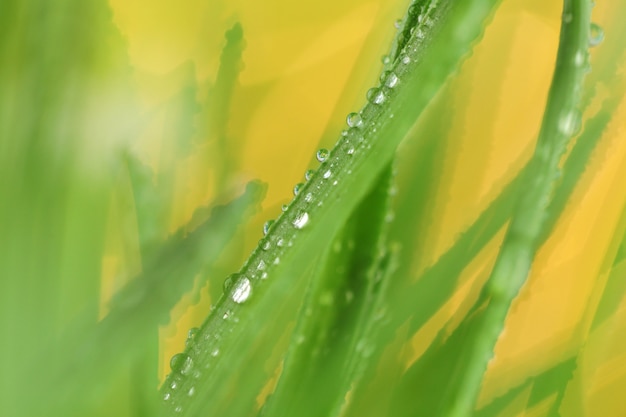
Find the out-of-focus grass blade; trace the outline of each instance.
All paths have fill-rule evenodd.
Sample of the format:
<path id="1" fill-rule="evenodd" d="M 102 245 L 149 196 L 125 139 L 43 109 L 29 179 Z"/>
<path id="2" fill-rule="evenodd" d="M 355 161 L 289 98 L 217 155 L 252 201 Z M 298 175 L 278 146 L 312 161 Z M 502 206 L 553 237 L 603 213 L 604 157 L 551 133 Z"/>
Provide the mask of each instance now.
<path id="1" fill-rule="evenodd" d="M 286 332 L 293 316 L 301 304 L 306 284 L 302 278 L 330 242 L 335 230 L 339 230 L 391 160 L 397 146 L 425 107 L 466 55 L 483 30 L 485 20 L 490 16 L 498 2 L 494 0 L 477 3 L 456 3 L 442 7 L 445 11 L 434 24 L 439 29 L 427 48 L 419 52 L 407 51 L 418 62 L 413 65 L 410 57 L 395 61 L 402 88 L 386 92 L 390 95 L 383 105 L 374 98 L 361 112 L 368 127 L 364 129 L 365 137 L 357 152 L 351 153 L 349 140 L 356 139 L 357 131 L 341 140 L 317 173 L 301 190 L 286 212 L 276 220 L 265 239 L 244 265 L 238 278 L 220 301 L 185 353 L 175 361 L 175 371 L 169 376 L 163 391 L 167 414 L 191 415 L 204 414 L 250 415 L 255 412 L 257 395 L 269 377 L 265 368 L 276 369 L 279 363 L 269 361 L 276 342 Z M 310 191 L 315 203 L 309 204 L 306 198 Z M 263 271 L 268 273 L 267 280 L 259 279 Z M 327 181 L 323 175 L 331 175 L 334 180 Z M 416 46 L 422 42 L 413 37 Z M 264 369 L 257 365 L 265 361 Z"/>
<path id="2" fill-rule="evenodd" d="M 389 191 L 393 177 L 391 166 L 383 172 L 379 181 L 371 192 L 363 201 L 330 247 L 312 284 L 305 304 L 300 314 L 276 389 L 263 409 L 263 416 L 295 415 L 302 416 L 337 415 L 356 376 L 356 364 L 368 356 L 372 335 L 365 332 L 380 315 L 380 300 L 387 283 L 382 281 L 390 254 L 386 250 L 386 229 L 389 206 Z"/>
<path id="3" fill-rule="evenodd" d="M 118 293 L 111 302 L 110 313 L 94 327 L 80 328 L 64 336 L 63 343 L 52 353 L 57 355 L 49 376 L 40 381 L 44 392 L 48 392 L 50 397 L 43 396 L 38 402 L 28 405 L 34 408 L 32 415 L 41 415 L 45 409 L 51 409 L 63 415 L 83 415 L 108 392 L 111 376 L 123 370 L 128 360 L 132 360 L 148 346 L 156 342 L 152 336 L 158 325 L 168 320 L 170 310 L 183 294 L 190 289 L 196 276 L 215 260 L 241 223 L 241 219 L 250 215 L 254 206 L 258 205 L 264 194 L 264 187 L 256 183 L 250 183 L 242 196 L 228 205 L 214 207 L 208 220 L 200 223 L 197 228 L 185 236 L 183 228 L 166 242 L 148 262 L 143 272 Z M 42 363 L 50 360 L 50 351 L 44 354 L 40 361 L 34 362 L 35 368 Z M 197 209 L 197 216 L 206 217 L 207 208 Z"/>
<path id="4" fill-rule="evenodd" d="M 218 194 L 228 186 L 231 175 L 237 167 L 237 158 L 239 154 L 239 147 L 234 138 L 230 136 L 228 129 L 228 123 L 230 119 L 231 104 L 238 80 L 239 74 L 243 68 L 242 56 L 245 46 L 244 32 L 241 24 L 237 22 L 225 33 L 226 43 L 220 56 L 220 65 L 214 85 L 210 89 L 201 124 L 208 127 L 202 131 L 201 145 L 205 148 L 207 161 L 210 161 L 215 171 L 215 184 Z"/>

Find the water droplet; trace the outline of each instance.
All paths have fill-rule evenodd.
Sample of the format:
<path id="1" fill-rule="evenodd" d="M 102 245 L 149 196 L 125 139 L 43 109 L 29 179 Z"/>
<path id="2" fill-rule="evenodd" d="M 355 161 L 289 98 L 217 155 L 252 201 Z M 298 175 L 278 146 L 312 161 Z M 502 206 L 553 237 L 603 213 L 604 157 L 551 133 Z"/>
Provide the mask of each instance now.
<path id="1" fill-rule="evenodd" d="M 312 169 L 308 169 L 305 173 L 305 180 L 308 181 L 310 180 L 315 172 L 316 171 Z"/>
<path id="2" fill-rule="evenodd" d="M 571 22 L 573 18 L 573 14 L 570 12 L 565 12 L 567 13 L 563 13 L 562 17 L 562 21 L 567 24 Z"/>
<path id="3" fill-rule="evenodd" d="M 317 159 L 320 163 L 325 161 L 328 157 L 329 156 L 329 152 L 327 149 L 323 148 L 321 148 L 321 149 L 317 151 L 316 156 Z"/>
<path id="4" fill-rule="evenodd" d="M 219 348 L 215 348 L 211 353 L 212 358 L 213 357 L 217 357 L 218 356 L 220 352 Z"/>
<path id="5" fill-rule="evenodd" d="M 294 186 L 293 193 L 296 197 L 297 196 L 300 190 L 303 186 L 305 184 L 301 183 L 299 183 Z"/>
<path id="6" fill-rule="evenodd" d="M 389 56 L 387 55 L 383 55 L 381 59 L 381 60 L 384 65 L 386 65 L 390 64 L 391 60 Z"/>
<path id="7" fill-rule="evenodd" d="M 195 387 L 191 387 L 188 392 L 188 396 L 190 397 L 194 395 L 195 393 Z"/>
<path id="8" fill-rule="evenodd" d="M 164 401 L 169 401 L 170 397 L 171 399 L 171 395 L 168 391 L 166 394 L 165 392 L 164 398 L 163 396 Z"/>
<path id="9" fill-rule="evenodd" d="M 269 240 L 262 240 L 261 243 L 261 248 L 266 251 L 267 250 L 269 250 L 271 246 L 271 244 Z"/>
<path id="10" fill-rule="evenodd" d="M 170 388 L 173 390 L 177 389 L 178 385 L 176 381 L 172 381 L 170 385 Z"/>
<path id="11" fill-rule="evenodd" d="M 402 25 L 402 21 L 401 19 L 397 19 L 394 23 L 394 27 L 399 30 Z"/>
<path id="12" fill-rule="evenodd" d="M 268 273 L 266 272 L 264 272 L 262 273 L 260 278 L 264 280 L 265 279 L 267 279 L 268 275 Z"/>
<path id="13" fill-rule="evenodd" d="M 276 257 L 273 262 L 274 265 L 278 265 L 280 262 L 280 258 L 278 257 Z"/>
<path id="14" fill-rule="evenodd" d="M 563 114 L 559 121 L 559 129 L 564 135 L 569 136 L 575 135 L 580 130 L 581 124 L 581 118 L 579 112 L 575 110 L 573 110 Z"/>
<path id="15" fill-rule="evenodd" d="M 170 367 L 173 372 L 178 372 L 184 375 L 188 374 L 191 369 L 193 365 L 193 360 L 189 356 L 184 353 L 180 353 L 173 356 L 170 361 Z M 172 387 L 173 389 L 176 387 Z"/>
<path id="16" fill-rule="evenodd" d="M 283 204 L 281 207 L 281 209 L 283 212 L 287 211 L 287 210 L 289 206 L 287 204 Z"/>
<path id="17" fill-rule="evenodd" d="M 355 150 L 354 146 L 349 146 L 346 152 L 348 155 L 352 155 L 354 154 Z"/>
<path id="18" fill-rule="evenodd" d="M 274 223 L 274 220 L 269 220 L 264 224 L 263 229 L 263 234 L 266 235 L 268 234 L 269 230 Z"/>
<path id="19" fill-rule="evenodd" d="M 276 242 L 278 243 L 276 243 L 278 247 L 283 247 L 284 245 L 284 240 L 285 239 L 281 238 Z"/>
<path id="20" fill-rule="evenodd" d="M 585 64 L 586 58 L 586 52 L 584 51 L 578 51 L 575 55 L 574 62 L 576 66 L 580 67 Z"/>
<path id="21" fill-rule="evenodd" d="M 593 23 L 590 25 L 589 44 L 592 47 L 599 45 L 604 39 L 604 33 L 603 29 L 597 24 Z"/>
<path id="22" fill-rule="evenodd" d="M 329 179 L 332 174 L 331 170 L 328 170 L 324 172 L 323 177 L 325 179 Z"/>
<path id="23" fill-rule="evenodd" d="M 312 193 L 307 193 L 305 197 L 305 202 L 311 202 L 313 198 L 313 197 Z"/>
<path id="24" fill-rule="evenodd" d="M 356 112 L 351 112 L 353 113 L 349 113 L 346 119 L 347 125 L 350 127 L 357 128 L 362 126 L 363 122 L 361 114 Z"/>
<path id="25" fill-rule="evenodd" d="M 409 56 L 405 55 L 401 58 L 401 62 L 406 65 L 407 63 L 408 65 L 411 61 L 411 58 Z"/>
<path id="26" fill-rule="evenodd" d="M 381 89 L 377 88 L 372 88 L 367 91 L 366 97 L 369 102 L 373 104 L 377 104 L 377 105 L 381 104 L 385 101 L 385 97 L 384 93 Z"/>
<path id="27" fill-rule="evenodd" d="M 384 82 L 386 87 L 390 88 L 394 88 L 397 84 L 399 80 L 397 76 L 394 72 L 389 72 Z"/>
<path id="28" fill-rule="evenodd" d="M 182 406 L 177 406 L 174 411 L 177 413 L 181 413 L 182 411 Z"/>
<path id="29" fill-rule="evenodd" d="M 252 290 L 250 281 L 246 277 L 238 280 L 232 293 L 231 297 L 233 301 L 239 304 L 243 303 L 248 300 L 251 294 L 251 290 Z"/>
<path id="30" fill-rule="evenodd" d="M 188 339 L 194 339 L 197 334 L 199 330 L 200 329 L 196 327 L 192 327 L 188 332 Z"/>
<path id="31" fill-rule="evenodd" d="M 223 317 L 221 317 L 225 320 L 228 320 L 230 317 L 231 313 L 228 311 L 226 311 L 223 315 Z"/>
<path id="32" fill-rule="evenodd" d="M 307 212 L 301 211 L 303 212 L 298 213 L 298 214 L 292 223 L 293 225 L 296 229 L 300 229 L 304 228 L 307 224 L 309 220 L 309 216 Z"/>
<path id="33" fill-rule="evenodd" d="M 257 270 L 264 270 L 266 267 L 266 265 L 264 261 L 262 260 L 260 260 L 257 267 Z"/>
<path id="34" fill-rule="evenodd" d="M 338 184 L 338 180 L 335 180 L 332 185 L 335 186 Z"/>
<path id="35" fill-rule="evenodd" d="M 239 279 L 241 275 L 237 273 L 235 273 L 230 275 L 224 280 L 223 285 L 223 291 L 224 293 L 228 293 L 231 289 L 234 283 Z"/>

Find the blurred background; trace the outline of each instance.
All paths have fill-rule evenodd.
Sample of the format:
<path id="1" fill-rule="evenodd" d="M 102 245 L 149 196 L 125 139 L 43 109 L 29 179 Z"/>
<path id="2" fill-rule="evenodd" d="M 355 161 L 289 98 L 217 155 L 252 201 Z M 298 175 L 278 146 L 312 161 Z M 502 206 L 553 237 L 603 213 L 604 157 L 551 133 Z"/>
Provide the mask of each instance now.
<path id="1" fill-rule="evenodd" d="M 201 324 L 221 292 L 224 278 L 239 268 L 262 236 L 262 223 L 277 216 L 308 168 L 313 167 L 318 147 L 332 148 L 345 124 L 345 116 L 365 103 L 365 92 L 378 80 L 383 58 L 395 34 L 394 22 L 406 12 L 407 1 L 271 1 L 74 0 L 4 0 L 0 6 L 0 415 L 10 416 L 57 415 L 121 416 L 152 415 L 150 397 L 168 372 L 171 355 L 184 349 L 189 329 Z M 626 406 L 621 395 L 626 386 L 626 269 L 623 241 L 626 224 L 626 145 L 623 67 L 625 1 L 597 2 L 592 18 L 602 26 L 606 40 L 591 51 L 591 71 L 584 94 L 583 129 L 600 113 L 608 120 L 597 130 L 598 143 L 553 230 L 538 253 L 528 284 L 514 303 L 481 394 L 479 409 L 528 378 L 575 356 L 569 387 L 559 399 L 563 416 L 625 416 Z M 406 245 L 399 280 L 410 282 L 452 246 L 462 232 L 486 209 L 530 157 L 539 128 L 555 62 L 562 8 L 560 2 L 504 0 L 474 53 L 440 94 L 398 152 L 396 216 L 391 235 Z M 463 272 L 454 293 L 416 334 L 408 334 L 389 356 L 408 367 L 418 359 L 441 329 L 452 325 L 492 266 L 504 228 L 484 247 Z M 501 416 L 544 416 L 557 398 L 551 395 L 532 402 L 533 388 L 523 386 Z M 209 237 L 199 234 L 206 219 L 214 226 Z M 436 140 L 423 143 L 412 139 L 426 132 Z M 261 180 L 263 191 L 246 186 L 252 180 Z M 209 210 L 223 204 L 232 209 L 225 213 Z"/>

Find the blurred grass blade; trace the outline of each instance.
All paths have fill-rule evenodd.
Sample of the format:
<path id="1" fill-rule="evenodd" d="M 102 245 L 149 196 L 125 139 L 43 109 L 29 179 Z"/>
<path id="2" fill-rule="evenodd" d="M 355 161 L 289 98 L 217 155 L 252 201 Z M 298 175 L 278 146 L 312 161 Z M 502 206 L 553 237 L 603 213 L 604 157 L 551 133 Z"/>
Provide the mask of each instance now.
<path id="1" fill-rule="evenodd" d="M 380 314 L 380 301 L 387 283 L 383 281 L 389 255 L 386 248 L 387 217 L 389 212 L 389 191 L 393 180 L 392 168 L 388 167 L 382 174 L 376 186 L 362 202 L 328 250 L 313 281 L 297 323 L 277 387 L 263 409 L 263 416 L 295 415 L 305 417 L 338 415 L 345 397 L 356 376 L 356 364 L 368 354 L 373 336 L 366 331 Z"/>
<path id="2" fill-rule="evenodd" d="M 186 291 L 191 289 L 195 277 L 215 261 L 238 227 L 242 219 L 250 215 L 264 195 L 264 187 L 256 183 L 250 183 L 243 195 L 228 205 L 214 207 L 206 221 L 198 220 L 206 217 L 209 209 L 205 207 L 198 209 L 192 222 L 200 225 L 185 236 L 185 227 L 170 238 L 144 266 L 144 271 L 117 294 L 111 302 L 109 314 L 93 328 L 80 327 L 62 338 L 63 344 L 57 347 L 54 366 L 50 367 L 51 376 L 43 381 L 43 391 L 51 394 L 50 398 L 41 398 L 37 404 L 29 404 L 39 413 L 53 405 L 53 410 L 64 415 L 84 415 L 108 386 L 111 377 L 122 370 L 127 361 L 135 358 L 156 341 L 152 336 L 160 324 L 167 322 L 170 310 Z M 51 352 L 42 352 L 41 361 L 49 362 Z M 38 361 L 33 364 L 35 368 L 42 364 Z"/>

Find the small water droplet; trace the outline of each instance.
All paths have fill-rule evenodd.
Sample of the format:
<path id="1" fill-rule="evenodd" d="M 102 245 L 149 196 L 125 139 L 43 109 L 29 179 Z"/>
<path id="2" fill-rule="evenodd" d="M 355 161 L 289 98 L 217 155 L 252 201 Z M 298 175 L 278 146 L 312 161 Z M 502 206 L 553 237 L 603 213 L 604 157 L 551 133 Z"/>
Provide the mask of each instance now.
<path id="1" fill-rule="evenodd" d="M 309 213 L 303 211 L 299 213 L 298 214 L 292 223 L 293 225 L 296 229 L 300 229 L 304 228 L 307 224 L 309 220 Z"/>
<path id="2" fill-rule="evenodd" d="M 385 101 L 385 97 L 384 93 L 381 89 L 377 88 L 373 88 L 369 89 L 366 95 L 367 100 L 371 103 L 377 105 L 381 104 Z"/>
<path id="3" fill-rule="evenodd" d="M 354 146 L 349 146 L 346 152 L 348 155 L 352 155 L 354 154 L 355 150 Z"/>
<path id="4" fill-rule="evenodd" d="M 211 353 L 212 358 L 213 357 L 217 357 L 218 356 L 220 352 L 219 348 L 215 348 Z"/>
<path id="5" fill-rule="evenodd" d="M 305 197 L 305 202 L 307 202 L 307 203 L 312 201 L 313 197 L 312 193 L 307 193 Z"/>
<path id="6" fill-rule="evenodd" d="M 321 149 L 317 151 L 316 156 L 317 159 L 320 163 L 325 161 L 328 157 L 329 156 L 329 152 L 327 149 L 323 148 L 321 148 Z"/>
<path id="7" fill-rule="evenodd" d="M 274 265 L 278 265 L 280 262 L 280 258 L 278 257 L 276 257 L 273 262 Z"/>
<path id="8" fill-rule="evenodd" d="M 281 209 L 283 212 L 287 211 L 287 210 L 289 206 L 287 204 L 283 204 L 281 207 Z"/>
<path id="9" fill-rule="evenodd" d="M 335 186 L 338 184 L 338 180 L 335 180 L 332 185 Z"/>
<path id="10" fill-rule="evenodd" d="M 285 239 L 282 238 L 278 239 L 278 240 L 276 244 L 279 247 L 283 247 L 284 245 L 284 240 Z"/>
<path id="11" fill-rule="evenodd" d="M 399 30 L 402 25 L 402 21 L 401 19 L 397 19 L 394 23 L 394 27 Z"/>
<path id="12" fill-rule="evenodd" d="M 263 234 L 266 235 L 268 234 L 269 230 L 274 223 L 274 220 L 269 220 L 267 221 L 266 221 L 263 227 Z"/>
<path id="13" fill-rule="evenodd" d="M 241 278 L 237 282 L 233 291 L 231 297 L 233 301 L 239 304 L 243 303 L 248 300 L 251 294 L 252 289 L 250 281 L 246 278 Z"/>
<path id="14" fill-rule="evenodd" d="M 261 248 L 266 251 L 270 249 L 271 245 L 270 241 L 268 240 L 262 240 L 261 243 Z"/>
<path id="15" fill-rule="evenodd" d="M 386 65 L 390 64 L 391 60 L 389 56 L 387 55 L 383 55 L 381 59 L 381 62 L 385 65 Z"/>
<path id="16" fill-rule="evenodd" d="M 384 82 L 386 87 L 390 88 L 394 88 L 397 84 L 399 80 L 397 76 L 394 72 L 389 72 Z"/>
<path id="17" fill-rule="evenodd" d="M 235 273 L 230 275 L 224 280 L 223 285 L 223 291 L 224 293 L 228 293 L 231 289 L 234 283 L 238 280 L 241 275 L 239 273 Z"/>
<path id="18" fill-rule="evenodd" d="M 577 51 L 577 52 L 575 55 L 574 62 L 576 66 L 580 67 L 585 64 L 586 58 L 586 52 L 584 51 Z"/>
<path id="19" fill-rule="evenodd" d="M 171 399 L 171 395 L 168 391 L 166 394 L 165 392 L 164 398 L 163 396 L 164 401 L 169 401 L 170 397 Z"/>
<path id="20" fill-rule="evenodd" d="M 222 319 L 227 320 L 230 318 L 231 314 L 231 312 L 230 311 L 226 311 L 223 315 Z"/>
<path id="21" fill-rule="evenodd" d="M 260 278 L 264 280 L 267 279 L 268 275 L 268 273 L 266 272 L 264 272 L 262 273 Z"/>
<path id="22" fill-rule="evenodd" d="M 571 136 L 575 134 L 580 130 L 581 124 L 581 118 L 579 112 L 575 110 L 573 110 L 563 114 L 559 121 L 559 129 L 563 134 L 567 136 Z"/>
<path id="23" fill-rule="evenodd" d="M 323 177 L 324 179 L 328 179 L 332 175 L 332 171 L 330 170 L 328 170 L 324 172 Z"/>
<path id="24" fill-rule="evenodd" d="M 191 387 L 188 391 L 187 395 L 190 397 L 194 395 L 195 393 L 195 387 Z"/>
<path id="25" fill-rule="evenodd" d="M 353 128 L 357 128 L 362 126 L 363 122 L 361 114 L 356 112 L 351 112 L 353 113 L 349 113 L 346 119 L 346 122 L 349 127 Z"/>
<path id="26" fill-rule="evenodd" d="M 182 411 L 182 406 L 177 406 L 174 411 L 177 413 L 181 413 Z"/>
<path id="27" fill-rule="evenodd" d="M 264 270 L 266 267 L 266 265 L 264 261 L 262 260 L 260 260 L 257 266 L 257 270 Z"/>
<path id="28" fill-rule="evenodd" d="M 310 180 L 315 172 L 316 171 L 312 169 L 308 169 L 305 173 L 305 180 L 308 181 Z"/>
<path id="29" fill-rule="evenodd" d="M 297 196 L 300 190 L 303 186 L 305 184 L 301 183 L 299 183 L 294 186 L 293 193 L 296 197 Z"/>
<path id="30" fill-rule="evenodd" d="M 599 45 L 604 39 L 604 32 L 602 28 L 597 24 L 593 22 L 590 26 L 589 41 L 589 45 L 592 47 Z"/>
<path id="31" fill-rule="evenodd" d="M 173 372 L 178 372 L 184 375 L 188 374 L 191 369 L 193 365 L 193 361 L 190 356 L 184 353 L 180 353 L 173 356 L 170 361 L 170 367 Z M 173 389 L 176 387 L 172 387 Z"/>
<path id="32" fill-rule="evenodd" d="M 406 65 L 407 63 L 408 65 L 411 61 L 411 58 L 409 56 L 405 55 L 401 58 L 401 62 Z"/>
<path id="33" fill-rule="evenodd" d="M 173 390 L 177 389 L 178 385 L 176 381 L 172 381 L 170 385 L 170 388 Z"/>

